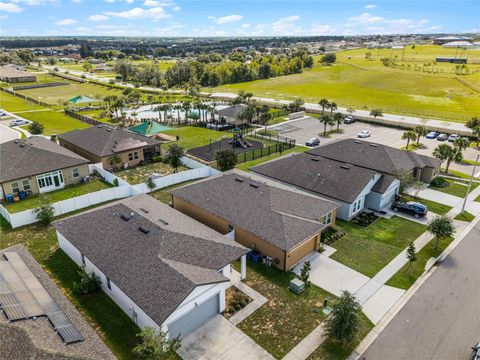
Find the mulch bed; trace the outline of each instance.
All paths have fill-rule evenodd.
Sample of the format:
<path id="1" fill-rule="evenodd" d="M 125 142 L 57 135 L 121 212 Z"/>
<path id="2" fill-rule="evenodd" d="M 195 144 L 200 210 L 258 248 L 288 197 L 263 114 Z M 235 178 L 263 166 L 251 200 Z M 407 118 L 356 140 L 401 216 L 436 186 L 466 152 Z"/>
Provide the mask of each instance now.
<path id="1" fill-rule="evenodd" d="M 263 144 L 264 143 L 247 139 L 247 142 L 251 145 L 245 148 L 236 146 L 234 147 L 229 143 L 233 140 L 230 138 L 225 138 L 207 145 L 191 149 L 186 153 L 208 162 L 214 161 L 216 153 L 228 149 L 233 149 L 237 155 L 243 153 L 255 150 L 263 147 Z"/>

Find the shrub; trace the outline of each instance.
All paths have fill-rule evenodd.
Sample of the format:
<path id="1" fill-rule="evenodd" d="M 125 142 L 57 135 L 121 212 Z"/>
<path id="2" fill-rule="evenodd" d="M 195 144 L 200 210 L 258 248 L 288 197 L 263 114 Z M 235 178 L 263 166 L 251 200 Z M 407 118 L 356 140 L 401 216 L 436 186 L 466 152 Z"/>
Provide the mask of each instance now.
<path id="1" fill-rule="evenodd" d="M 112 185 L 115 187 L 118 187 L 119 186 L 119 182 L 118 178 L 115 178 L 113 181 Z"/>
<path id="2" fill-rule="evenodd" d="M 90 273 L 90 274 L 86 272 L 84 267 L 77 272 L 80 277 L 80 280 L 73 283 L 73 290 L 80 294 L 88 294 L 92 293 L 96 291 L 100 288 L 101 284 L 101 280 L 94 272 Z"/>
<path id="3" fill-rule="evenodd" d="M 237 157 L 234 151 L 230 149 L 228 149 L 221 151 L 217 152 L 215 156 L 217 163 L 217 168 L 221 171 L 225 171 L 230 170 L 234 168 L 237 162 Z"/>
<path id="4" fill-rule="evenodd" d="M 448 181 L 445 178 L 441 177 L 437 177 L 431 181 L 431 186 L 434 187 L 441 188 L 445 188 L 449 186 L 450 185 Z"/>
<path id="5" fill-rule="evenodd" d="M 163 161 L 163 157 L 159 155 L 160 156 L 156 156 L 152 158 L 152 161 L 155 162 L 161 162 Z"/>
<path id="6" fill-rule="evenodd" d="M 357 335 L 361 325 L 359 315 L 361 308 L 354 296 L 347 291 L 343 291 L 341 296 L 338 301 L 333 307 L 332 314 L 325 322 L 325 331 L 327 336 L 331 339 L 339 342 L 345 345 L 351 343 Z"/>
<path id="7" fill-rule="evenodd" d="M 322 232 L 321 237 L 321 242 L 324 244 L 328 245 L 332 244 L 344 236 L 345 236 L 345 232 L 343 230 L 339 230 L 332 226 L 330 226 Z"/>
<path id="8" fill-rule="evenodd" d="M 29 124 L 28 129 L 31 133 L 37 135 L 43 133 L 44 128 L 43 125 L 36 121 L 33 121 L 33 122 Z"/>
<path id="9" fill-rule="evenodd" d="M 156 186 L 156 184 L 154 182 L 152 177 L 149 177 L 146 182 L 146 186 L 147 185 L 149 189 L 153 190 Z"/>
<path id="10" fill-rule="evenodd" d="M 372 212 L 362 212 L 356 216 L 352 221 L 358 225 L 363 227 L 367 227 L 376 220 L 378 219 L 378 216 L 376 215 Z"/>
<path id="11" fill-rule="evenodd" d="M 107 82 L 112 85 L 115 84 L 115 80 L 113 79 L 111 79 Z"/>
<path id="12" fill-rule="evenodd" d="M 54 217 L 54 208 L 47 204 L 45 204 L 40 207 L 34 210 L 37 215 L 37 218 L 42 224 L 46 226 L 50 224 L 53 221 Z"/>
<path id="13" fill-rule="evenodd" d="M 181 347 L 181 342 L 179 338 L 168 339 L 166 333 L 160 329 L 154 329 L 151 327 L 145 327 L 137 336 L 142 340 L 133 350 L 134 354 L 140 359 L 156 360 L 159 359 L 168 360 L 173 359 L 177 359 L 175 352 L 177 350 Z"/>

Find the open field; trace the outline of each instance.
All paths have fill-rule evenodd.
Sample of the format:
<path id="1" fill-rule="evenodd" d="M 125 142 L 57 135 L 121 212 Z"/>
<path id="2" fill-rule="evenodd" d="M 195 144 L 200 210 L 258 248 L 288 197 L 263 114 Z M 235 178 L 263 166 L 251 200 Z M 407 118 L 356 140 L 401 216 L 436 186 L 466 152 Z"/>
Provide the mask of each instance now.
<path id="1" fill-rule="evenodd" d="M 43 109 L 43 107 L 32 103 L 12 95 L 6 93 L 0 90 L 0 108 L 12 112 L 23 111 L 27 111 L 37 109 Z"/>
<path id="2" fill-rule="evenodd" d="M 333 66 L 318 66 L 298 74 L 251 82 L 227 85 L 208 89 L 213 92 L 236 92 L 243 90 L 251 92 L 258 96 L 291 99 L 298 96 L 309 102 L 317 102 L 322 98 L 327 98 L 341 106 L 357 108 L 381 108 L 386 112 L 447 119 L 453 121 L 464 121 L 479 114 L 480 108 L 480 93 L 456 79 L 456 75 L 451 70 L 452 63 L 439 65 L 428 72 L 426 66 L 424 71 L 407 70 L 408 63 L 404 70 L 386 67 L 381 63 L 380 58 L 388 55 L 381 53 L 376 56 L 376 50 L 372 50 L 372 60 L 365 59 L 366 48 L 337 53 L 337 63 Z M 420 60 L 409 65 L 412 70 L 415 64 L 423 68 L 424 63 L 433 62 L 436 56 L 450 56 L 452 49 L 429 46 L 417 46 L 414 54 L 412 49 L 406 50 L 405 58 Z M 470 75 L 461 76 L 461 79 L 478 86 L 480 82 L 480 65 L 468 65 L 471 72 L 477 72 Z M 472 50 L 468 56 L 480 59 L 480 50 Z"/>
<path id="3" fill-rule="evenodd" d="M 23 113 L 19 114 L 26 119 L 39 122 L 44 126 L 44 130 L 43 135 L 61 134 L 62 133 L 78 129 L 83 129 L 91 126 L 80 121 L 67 116 L 63 112 L 59 112 L 51 110 L 45 111 Z M 28 130 L 28 125 L 21 127 Z"/>

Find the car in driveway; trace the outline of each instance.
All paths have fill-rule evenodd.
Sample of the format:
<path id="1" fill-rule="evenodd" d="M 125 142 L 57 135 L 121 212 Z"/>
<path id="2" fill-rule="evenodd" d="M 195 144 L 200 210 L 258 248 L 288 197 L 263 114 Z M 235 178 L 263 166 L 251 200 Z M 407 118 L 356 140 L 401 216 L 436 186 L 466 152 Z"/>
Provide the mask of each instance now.
<path id="1" fill-rule="evenodd" d="M 12 127 L 15 126 L 19 126 L 24 125 L 30 123 L 26 120 L 22 119 L 15 119 L 10 122 L 10 126 Z"/>
<path id="2" fill-rule="evenodd" d="M 361 131 L 357 134 L 358 139 L 359 138 L 367 138 L 371 136 L 371 135 L 370 131 L 367 130 L 363 130 Z"/>
<path id="3" fill-rule="evenodd" d="M 420 203 L 412 202 L 396 201 L 392 203 L 391 207 L 394 212 L 403 212 L 412 215 L 416 218 L 421 218 L 425 217 L 428 211 L 428 207 Z"/>
<path id="4" fill-rule="evenodd" d="M 440 134 L 440 133 L 436 131 L 432 131 L 430 132 L 426 135 L 427 140 L 428 139 L 433 139 L 437 138 Z"/>
<path id="5" fill-rule="evenodd" d="M 315 138 L 311 138 L 306 141 L 305 145 L 310 147 L 317 146 L 320 144 L 320 140 L 318 138 L 314 137 Z"/>
<path id="6" fill-rule="evenodd" d="M 448 135 L 443 133 L 439 135 L 438 135 L 436 139 L 438 140 L 436 141 L 446 141 L 448 139 Z"/>
<path id="7" fill-rule="evenodd" d="M 344 124 L 351 124 L 356 122 L 356 118 L 355 117 L 351 115 L 347 115 L 344 120 Z"/>
<path id="8" fill-rule="evenodd" d="M 453 142 L 461 137 L 457 134 L 452 134 L 448 137 L 448 141 L 451 142 Z"/>

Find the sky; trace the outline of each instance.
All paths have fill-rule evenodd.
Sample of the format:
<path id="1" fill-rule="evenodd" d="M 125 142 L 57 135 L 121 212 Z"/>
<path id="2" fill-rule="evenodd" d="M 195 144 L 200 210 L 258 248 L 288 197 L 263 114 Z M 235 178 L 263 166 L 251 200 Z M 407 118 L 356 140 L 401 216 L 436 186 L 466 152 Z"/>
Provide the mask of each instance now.
<path id="1" fill-rule="evenodd" d="M 0 36 L 69 36 L 73 35 L 126 36 L 198 36 L 245 36 L 350 35 L 416 33 L 447 33 L 480 32 L 480 0 L 465 1 L 449 0 L 438 1 L 430 0 L 419 1 L 407 0 L 400 1 L 390 0 L 377 1 L 345 0 L 330 1 L 316 0 L 224 0 L 210 1 L 198 0 L 180 1 L 158 0 L 0 0 Z"/>

